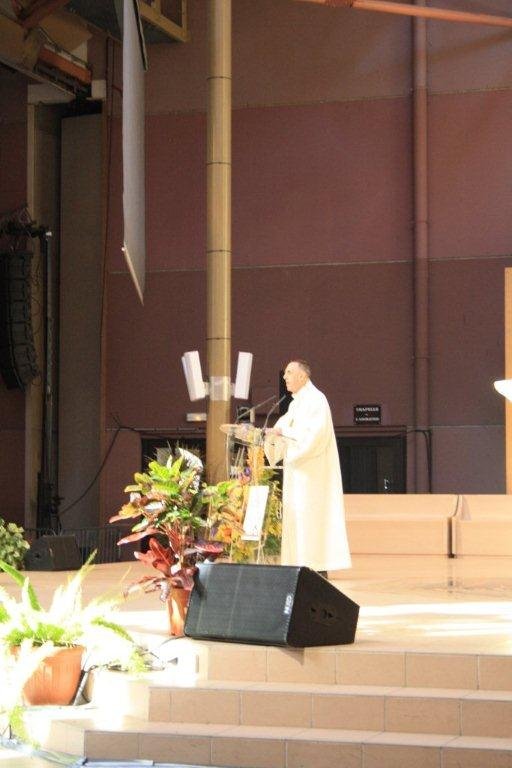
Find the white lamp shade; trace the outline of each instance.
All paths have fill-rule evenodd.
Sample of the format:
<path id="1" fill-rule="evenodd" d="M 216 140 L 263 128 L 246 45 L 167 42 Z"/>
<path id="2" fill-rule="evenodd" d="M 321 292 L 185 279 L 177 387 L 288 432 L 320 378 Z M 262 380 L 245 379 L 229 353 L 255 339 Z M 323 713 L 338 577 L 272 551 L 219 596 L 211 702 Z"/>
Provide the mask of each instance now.
<path id="1" fill-rule="evenodd" d="M 512 402 L 512 379 L 507 379 L 503 380 L 499 380 L 494 382 L 494 386 L 496 390 L 508 400 Z"/>

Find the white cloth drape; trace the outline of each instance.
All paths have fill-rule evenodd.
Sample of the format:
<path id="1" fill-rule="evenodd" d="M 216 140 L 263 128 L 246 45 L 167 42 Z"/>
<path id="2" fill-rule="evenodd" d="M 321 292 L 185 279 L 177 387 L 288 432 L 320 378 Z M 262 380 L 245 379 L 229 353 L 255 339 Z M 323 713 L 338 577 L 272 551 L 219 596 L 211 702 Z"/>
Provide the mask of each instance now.
<path id="1" fill-rule="evenodd" d="M 334 570 L 352 567 L 345 525 L 342 482 L 338 453 L 329 405 L 325 396 L 309 381 L 295 394 L 287 412 L 275 424 L 287 440 L 276 440 L 273 446 L 270 440 L 265 444 L 266 455 L 272 464 L 283 459 L 283 526 L 281 560 L 282 565 L 307 566 L 315 570 Z"/>

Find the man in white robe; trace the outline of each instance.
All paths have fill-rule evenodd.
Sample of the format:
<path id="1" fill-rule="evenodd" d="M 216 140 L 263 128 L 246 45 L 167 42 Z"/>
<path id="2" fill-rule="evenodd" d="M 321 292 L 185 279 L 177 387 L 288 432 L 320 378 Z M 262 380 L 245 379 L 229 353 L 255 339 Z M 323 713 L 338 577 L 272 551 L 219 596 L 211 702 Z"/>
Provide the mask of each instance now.
<path id="1" fill-rule="evenodd" d="M 325 396 L 310 382 L 310 370 L 306 361 L 294 360 L 287 365 L 284 375 L 285 385 L 294 398 L 288 410 L 276 423 L 273 429 L 266 431 L 265 449 L 270 462 L 274 463 L 283 459 L 283 519 L 281 564 L 307 566 L 316 571 L 335 570 L 352 567 L 345 525 L 342 482 L 339 458 L 329 404 Z"/>

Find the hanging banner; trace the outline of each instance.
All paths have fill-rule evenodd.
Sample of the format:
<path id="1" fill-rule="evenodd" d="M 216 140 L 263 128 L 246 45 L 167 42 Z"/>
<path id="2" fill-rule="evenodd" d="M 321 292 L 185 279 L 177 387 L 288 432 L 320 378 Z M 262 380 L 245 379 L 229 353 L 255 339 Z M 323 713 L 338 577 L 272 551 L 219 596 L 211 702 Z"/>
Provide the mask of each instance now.
<path id="1" fill-rule="evenodd" d="M 143 304 L 145 282 L 145 257 L 146 253 L 145 216 L 145 93 L 144 72 L 147 67 L 144 41 L 138 7 L 136 0 L 126 0 L 123 4 L 123 96 L 122 119 L 123 175 L 123 212 L 124 224 L 123 249 L 126 261 L 140 299 Z"/>

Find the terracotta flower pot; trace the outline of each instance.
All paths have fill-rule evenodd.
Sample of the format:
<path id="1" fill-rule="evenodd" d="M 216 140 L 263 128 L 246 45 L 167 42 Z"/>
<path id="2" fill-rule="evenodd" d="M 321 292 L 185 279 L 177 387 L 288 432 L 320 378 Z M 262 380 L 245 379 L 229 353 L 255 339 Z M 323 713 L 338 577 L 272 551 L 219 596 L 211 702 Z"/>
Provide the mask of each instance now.
<path id="1" fill-rule="evenodd" d="M 34 705 L 51 704 L 56 705 L 67 705 L 71 704 L 76 694 L 80 679 L 82 657 L 84 649 L 81 645 L 71 647 L 55 647 L 51 653 L 41 661 L 39 666 L 27 681 L 23 689 L 23 699 L 25 704 Z"/>
<path id="2" fill-rule="evenodd" d="M 171 636 L 183 636 L 184 632 L 184 626 L 188 604 L 190 597 L 190 590 L 173 587 L 167 602 L 169 616 L 170 632 Z"/>

